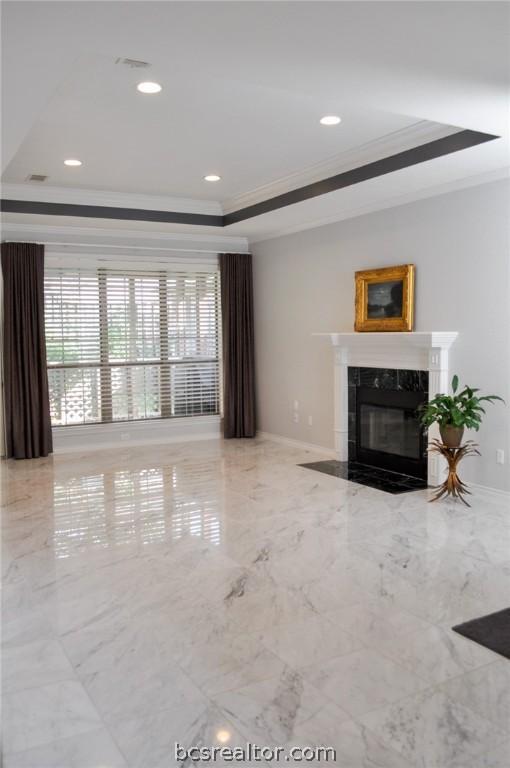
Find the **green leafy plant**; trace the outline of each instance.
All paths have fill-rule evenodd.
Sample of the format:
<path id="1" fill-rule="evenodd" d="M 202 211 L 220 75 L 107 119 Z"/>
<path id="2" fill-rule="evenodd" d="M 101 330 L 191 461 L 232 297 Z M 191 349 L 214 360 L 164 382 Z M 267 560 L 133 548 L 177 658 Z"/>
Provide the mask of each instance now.
<path id="1" fill-rule="evenodd" d="M 444 394 L 438 394 L 430 401 L 420 407 L 420 421 L 426 428 L 436 423 L 441 427 L 453 426 L 453 427 L 473 429 L 478 431 L 485 411 L 481 403 L 486 402 L 491 403 L 498 400 L 504 402 L 502 398 L 496 395 L 477 396 L 479 389 L 466 386 L 457 394 L 459 386 L 459 376 L 454 375 L 452 381 L 452 395 Z"/>

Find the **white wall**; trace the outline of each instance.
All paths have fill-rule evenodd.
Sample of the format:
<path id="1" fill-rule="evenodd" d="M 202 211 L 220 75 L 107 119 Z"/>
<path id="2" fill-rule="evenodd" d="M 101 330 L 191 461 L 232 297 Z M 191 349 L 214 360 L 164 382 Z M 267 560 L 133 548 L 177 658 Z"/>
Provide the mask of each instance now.
<path id="1" fill-rule="evenodd" d="M 200 416 L 121 422 L 106 424 L 93 424 L 59 427 L 53 427 L 53 445 L 54 453 L 80 452 L 100 450 L 107 448 L 124 448 L 143 445 L 177 443 L 201 440 L 219 439 L 221 435 L 221 417 L 217 415 Z"/>
<path id="2" fill-rule="evenodd" d="M 462 468 L 465 479 L 494 488 L 510 490 L 510 289 L 509 246 L 510 181 L 504 180 L 448 194 L 307 231 L 254 244 L 255 335 L 257 379 L 258 429 L 325 447 L 333 447 L 333 355 L 327 341 L 311 337 L 312 332 L 353 331 L 354 311 L 354 271 L 361 269 L 405 263 L 416 264 L 415 330 L 452 330 L 461 333 L 451 352 L 451 368 L 465 383 L 504 397 L 508 404 L 489 406 L 486 419 L 476 437 L 483 457 L 466 459 Z M 300 402 L 300 423 L 292 423 L 293 400 Z M 505 448 L 505 465 L 496 465 L 496 448 Z"/>

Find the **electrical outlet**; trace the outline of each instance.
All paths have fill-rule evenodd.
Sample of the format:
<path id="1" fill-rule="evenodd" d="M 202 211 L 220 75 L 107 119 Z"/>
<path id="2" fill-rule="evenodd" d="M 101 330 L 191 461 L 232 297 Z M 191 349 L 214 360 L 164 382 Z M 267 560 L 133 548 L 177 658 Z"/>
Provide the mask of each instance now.
<path id="1" fill-rule="evenodd" d="M 503 449 L 497 449 L 496 452 L 496 462 L 499 464 L 504 464 L 505 462 L 505 454 Z"/>
<path id="2" fill-rule="evenodd" d="M 309 415 L 308 418 L 308 425 L 311 426 L 313 425 L 313 420 L 312 415 Z"/>
<path id="3" fill-rule="evenodd" d="M 299 409 L 299 404 L 298 400 L 294 400 L 293 405 L 293 409 L 294 411 L 298 411 Z"/>
<path id="4" fill-rule="evenodd" d="M 298 412 L 294 412 L 293 415 L 293 422 L 297 424 L 298 422 L 299 424 L 299 414 Z"/>

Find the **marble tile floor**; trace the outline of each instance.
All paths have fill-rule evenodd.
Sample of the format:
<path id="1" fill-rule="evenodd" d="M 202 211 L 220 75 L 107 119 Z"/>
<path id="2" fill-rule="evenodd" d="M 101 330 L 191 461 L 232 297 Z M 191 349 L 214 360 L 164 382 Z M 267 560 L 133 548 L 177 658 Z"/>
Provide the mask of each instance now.
<path id="1" fill-rule="evenodd" d="M 58 456 L 29 462 L 2 463 L 3 678 L 4 768 L 172 768 L 175 740 L 185 746 L 243 746 L 247 740 L 262 746 L 333 746 L 339 768 L 506 768 L 510 763 L 510 662 L 450 630 L 453 624 L 506 607 L 510 601 L 510 508 L 503 495 L 475 492 L 471 509 L 445 501 L 429 505 L 427 490 L 393 495 L 298 466 L 327 457 L 259 439 L 252 441 L 211 441 Z"/>

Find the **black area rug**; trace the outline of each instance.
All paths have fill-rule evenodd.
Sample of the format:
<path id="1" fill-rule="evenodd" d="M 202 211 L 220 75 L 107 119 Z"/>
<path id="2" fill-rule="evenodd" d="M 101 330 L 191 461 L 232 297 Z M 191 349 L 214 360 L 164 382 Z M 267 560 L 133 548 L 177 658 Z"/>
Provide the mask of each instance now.
<path id="1" fill-rule="evenodd" d="M 427 487 L 426 481 L 378 468 L 372 467 L 355 462 L 341 462 L 337 460 L 327 460 L 317 462 L 301 464 L 300 466 L 344 479 L 389 493 L 396 494 L 423 489 Z"/>
<path id="2" fill-rule="evenodd" d="M 460 624 L 452 628 L 453 630 L 462 635 L 480 644 L 489 649 L 510 659 L 510 608 L 503 610 Z"/>

